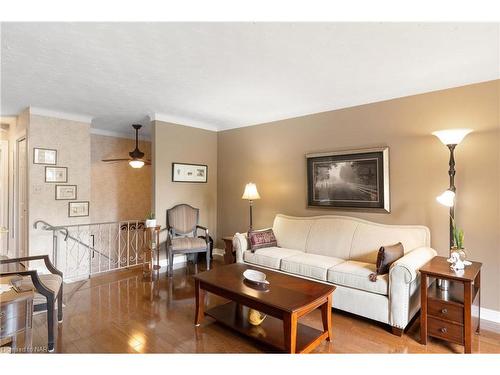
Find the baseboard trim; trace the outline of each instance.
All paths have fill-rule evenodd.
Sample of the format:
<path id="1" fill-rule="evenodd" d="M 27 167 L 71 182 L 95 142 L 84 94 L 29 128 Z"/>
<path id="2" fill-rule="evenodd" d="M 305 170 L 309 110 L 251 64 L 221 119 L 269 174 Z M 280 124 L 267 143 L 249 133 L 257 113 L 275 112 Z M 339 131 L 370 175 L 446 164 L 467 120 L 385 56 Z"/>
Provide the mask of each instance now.
<path id="1" fill-rule="evenodd" d="M 481 308 L 481 320 L 484 320 L 493 322 L 498 323 L 500 324 L 500 311 L 494 310 L 493 309 Z M 472 314 L 472 315 L 476 317 L 478 316 L 478 312 L 476 308 L 475 312 L 473 309 Z"/>

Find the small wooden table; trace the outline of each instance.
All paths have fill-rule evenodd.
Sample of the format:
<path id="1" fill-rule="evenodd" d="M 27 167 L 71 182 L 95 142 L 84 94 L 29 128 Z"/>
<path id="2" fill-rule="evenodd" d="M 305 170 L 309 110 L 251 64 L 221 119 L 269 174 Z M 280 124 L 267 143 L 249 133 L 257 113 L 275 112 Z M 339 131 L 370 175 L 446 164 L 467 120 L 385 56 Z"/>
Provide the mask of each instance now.
<path id="1" fill-rule="evenodd" d="M 224 258 L 225 264 L 228 264 L 235 263 L 235 255 L 233 249 L 233 242 L 232 244 L 233 237 L 231 236 L 225 236 L 227 237 L 222 237 L 225 246 L 224 247 L 225 252 L 224 253 Z"/>
<path id="2" fill-rule="evenodd" d="M 33 303 L 34 293 L 32 290 L 18 293 L 13 288 L 10 291 L 0 294 L 0 341 L 7 338 L 11 339 L 11 350 L 17 349 L 17 335 L 24 330 L 24 345 L 26 351 L 31 351 L 32 347 L 32 333 Z M 15 276 L 5 276 L 0 278 L 0 284 L 9 284 L 11 279 Z"/>
<path id="3" fill-rule="evenodd" d="M 420 269 L 421 277 L 421 344 L 427 344 L 427 337 L 430 336 L 463 345 L 466 353 L 472 353 L 472 337 L 474 326 L 477 334 L 480 332 L 480 287 L 481 263 L 473 262 L 462 271 L 457 272 L 451 269 L 445 257 L 435 257 Z M 428 276 L 449 281 L 448 291 L 444 291 L 437 286 L 437 279 L 428 287 Z M 478 317 L 472 317 L 472 305 L 477 305 Z"/>
<path id="4" fill-rule="evenodd" d="M 161 226 L 156 226 L 154 227 L 144 227 L 144 250 L 143 248 L 144 253 L 143 274 L 146 277 L 150 277 L 153 270 L 158 270 L 161 268 L 159 264 L 160 263 L 159 258 L 160 242 L 159 237 Z M 156 264 L 153 262 L 156 254 Z"/>
<path id="5" fill-rule="evenodd" d="M 204 315 L 208 315 L 220 323 L 242 334 L 270 345 L 288 353 L 306 353 L 311 351 L 324 340 L 332 341 L 331 315 L 332 302 L 335 286 L 316 282 L 244 264 L 237 263 L 217 268 L 195 275 L 195 294 L 196 304 L 195 325 L 200 325 Z M 248 269 L 256 269 L 265 273 L 270 284 L 267 290 L 259 290 L 244 281 L 243 272 Z M 318 308 L 321 309 L 323 332 L 298 322 L 299 318 Z M 210 292 L 232 301 L 205 311 L 204 308 L 206 292 Z M 249 307 L 268 315 L 259 326 L 252 326 L 247 319 Z"/>

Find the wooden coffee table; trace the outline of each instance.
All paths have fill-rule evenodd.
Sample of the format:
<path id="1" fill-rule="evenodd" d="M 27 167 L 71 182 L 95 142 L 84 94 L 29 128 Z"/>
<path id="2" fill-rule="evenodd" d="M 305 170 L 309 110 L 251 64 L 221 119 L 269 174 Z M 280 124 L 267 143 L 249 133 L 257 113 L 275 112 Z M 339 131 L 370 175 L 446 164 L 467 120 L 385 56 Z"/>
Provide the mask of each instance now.
<path id="1" fill-rule="evenodd" d="M 263 342 L 288 353 L 306 353 L 311 351 L 324 340 L 332 341 L 331 316 L 332 299 L 335 286 L 316 282 L 268 270 L 238 263 L 215 268 L 209 271 L 195 275 L 195 292 L 196 304 L 195 325 L 199 326 L 205 314 L 220 323 L 256 340 Z M 248 269 L 256 269 L 265 273 L 270 284 L 267 290 L 256 288 L 244 281 L 243 272 Z M 323 331 L 318 330 L 306 325 L 298 323 L 299 318 L 318 308 L 321 308 Z M 204 311 L 206 291 L 218 295 L 232 301 Z M 255 309 L 269 316 L 257 327 L 247 322 L 248 308 Z"/>

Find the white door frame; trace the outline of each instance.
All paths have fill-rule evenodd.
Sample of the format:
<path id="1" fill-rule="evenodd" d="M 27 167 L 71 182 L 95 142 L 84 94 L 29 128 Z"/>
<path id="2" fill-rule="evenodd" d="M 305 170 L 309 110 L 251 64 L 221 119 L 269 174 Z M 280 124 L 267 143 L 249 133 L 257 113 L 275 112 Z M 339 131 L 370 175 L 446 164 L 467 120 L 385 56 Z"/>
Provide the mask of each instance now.
<path id="1" fill-rule="evenodd" d="M 8 140 L 0 140 L 0 151 L 1 155 L 0 162 L 0 183 L 1 187 L 0 194 L 0 225 L 8 229 L 9 229 L 9 144 Z M 7 255 L 9 248 L 8 246 L 9 242 L 9 234 L 0 235 L 0 248 L 1 250 L 0 255 Z"/>
<path id="2" fill-rule="evenodd" d="M 12 228 L 14 235 L 15 253 L 15 257 L 28 256 L 29 253 L 28 248 L 28 201 L 27 202 L 28 194 L 28 184 L 27 173 L 29 165 L 28 164 L 28 141 L 26 135 L 22 135 L 15 141 L 13 173 L 13 185 L 14 183 L 13 191 L 13 213 Z M 19 169 L 19 144 L 24 141 L 25 143 L 25 171 L 24 176 L 21 176 Z M 24 198 L 24 223 L 21 223 L 20 209 L 20 177 L 24 178 L 25 185 Z M 23 252 L 21 252 L 21 247 L 24 247 Z M 21 226 L 23 229 L 23 234 L 21 231 Z"/>

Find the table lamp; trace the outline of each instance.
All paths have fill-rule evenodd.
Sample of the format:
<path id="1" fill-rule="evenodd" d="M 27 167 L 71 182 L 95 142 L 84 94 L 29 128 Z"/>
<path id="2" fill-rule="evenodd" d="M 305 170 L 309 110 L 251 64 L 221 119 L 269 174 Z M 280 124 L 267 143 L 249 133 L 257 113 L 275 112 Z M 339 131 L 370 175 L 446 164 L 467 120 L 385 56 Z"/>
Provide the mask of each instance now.
<path id="1" fill-rule="evenodd" d="M 252 211 L 253 201 L 261 198 L 257 190 L 256 184 L 251 182 L 246 184 L 242 198 L 242 199 L 247 200 L 249 201 L 250 223 L 249 227 L 249 231 L 251 231 L 253 227 L 252 216 Z"/>

